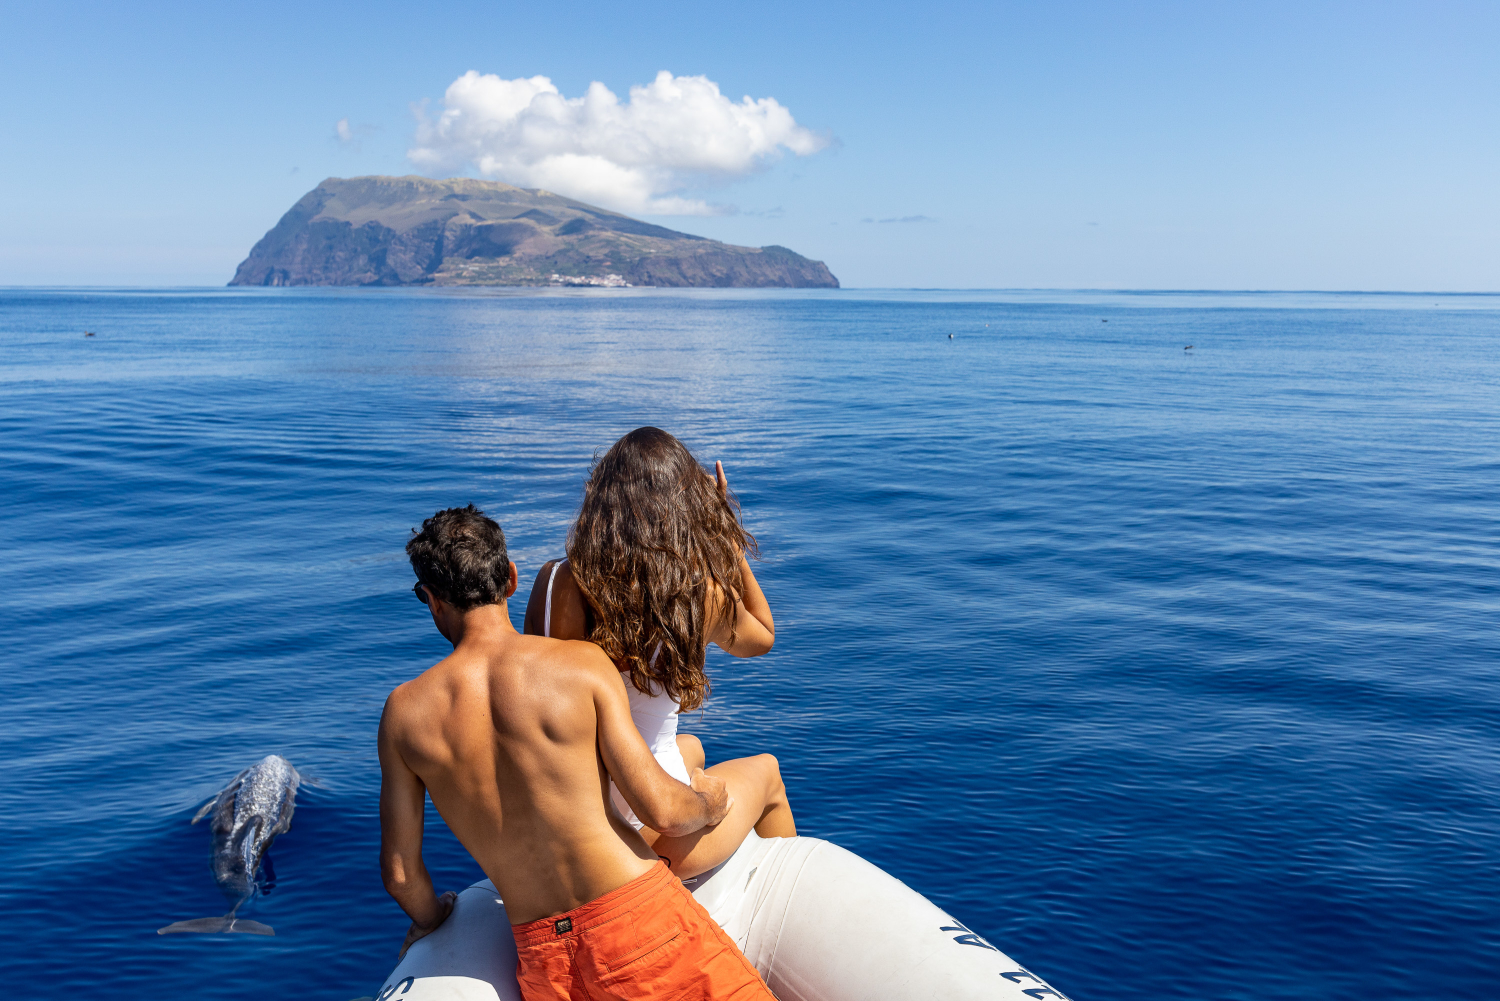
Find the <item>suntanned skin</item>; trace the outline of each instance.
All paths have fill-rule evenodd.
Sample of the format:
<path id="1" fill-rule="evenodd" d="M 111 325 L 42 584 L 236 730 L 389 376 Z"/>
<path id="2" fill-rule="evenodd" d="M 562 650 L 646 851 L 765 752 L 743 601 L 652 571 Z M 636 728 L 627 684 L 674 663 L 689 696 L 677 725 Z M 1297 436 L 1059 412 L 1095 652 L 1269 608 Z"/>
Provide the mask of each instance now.
<path id="1" fill-rule="evenodd" d="M 722 823 L 687 833 L 658 829 L 637 810 L 637 817 L 647 826 L 639 834 L 655 853 L 667 860 L 674 873 L 684 880 L 712 868 L 730 857 L 753 829 L 762 837 L 795 837 L 795 822 L 775 757 L 764 754 L 719 763 L 708 769 L 707 774 L 725 781 L 736 805 Z M 720 619 L 720 610 L 726 598 L 720 589 L 710 583 L 706 619 L 713 624 L 706 639 L 736 657 L 746 658 L 768 653 L 775 641 L 775 626 L 770 606 L 744 554 L 740 555 L 743 592 L 727 622 Z M 552 582 L 551 636 L 564 639 L 582 639 L 586 634 L 586 600 L 565 563 L 552 575 L 553 560 L 539 569 L 522 625 L 528 634 L 543 634 L 549 578 Z M 676 739 L 691 774 L 705 765 L 703 746 L 697 738 L 683 732 Z M 728 492 L 727 478 L 721 462 L 715 462 L 715 479 L 721 495 Z"/>
<path id="2" fill-rule="evenodd" d="M 691 788 L 672 778 L 657 763 L 631 721 L 624 683 L 612 662 L 594 644 L 522 635 L 512 627 L 505 602 L 460 610 L 426 589 L 433 623 L 455 647 L 451 655 L 390 694 L 380 725 L 382 868 L 385 887 L 414 921 L 403 948 L 439 926 L 452 908 L 453 894 L 437 897 L 421 857 L 424 797 L 429 794 L 440 815 L 496 886 L 513 925 L 569 911 L 622 886 L 646 872 L 658 857 L 615 812 L 607 800 L 610 775 L 636 814 L 658 829 L 688 835 L 721 821 L 732 806 L 724 781 L 696 769 Z M 515 593 L 516 571 L 512 562 L 506 598 Z"/>

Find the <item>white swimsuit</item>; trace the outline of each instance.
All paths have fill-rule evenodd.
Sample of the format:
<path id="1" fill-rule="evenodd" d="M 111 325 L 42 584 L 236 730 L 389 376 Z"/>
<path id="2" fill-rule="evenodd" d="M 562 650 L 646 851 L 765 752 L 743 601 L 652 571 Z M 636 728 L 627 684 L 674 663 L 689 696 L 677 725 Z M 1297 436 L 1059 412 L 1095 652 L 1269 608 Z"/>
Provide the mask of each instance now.
<path id="1" fill-rule="evenodd" d="M 679 703 L 664 692 L 654 696 L 644 695 L 636 689 L 627 677 L 625 681 L 632 719 L 648 747 L 668 774 L 686 784 L 690 784 L 690 776 L 677 741 Z M 644 826 L 633 812 L 611 779 L 610 787 L 611 799 L 621 816 L 637 830 Z M 544 616 L 544 636 L 550 636 L 551 611 L 553 586 L 558 568 L 568 561 L 563 560 L 554 563 L 548 580 Z"/>

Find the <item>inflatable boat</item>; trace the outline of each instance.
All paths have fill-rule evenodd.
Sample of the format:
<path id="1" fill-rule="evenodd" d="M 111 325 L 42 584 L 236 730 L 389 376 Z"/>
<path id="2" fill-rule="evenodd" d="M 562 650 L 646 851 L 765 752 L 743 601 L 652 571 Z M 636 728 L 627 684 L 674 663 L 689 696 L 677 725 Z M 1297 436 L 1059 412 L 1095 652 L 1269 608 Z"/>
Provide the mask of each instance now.
<path id="1" fill-rule="evenodd" d="M 684 883 L 748 958 L 779 1001 L 973 1001 L 980 999 L 1066 1001 L 1064 996 L 921 895 L 867 861 L 826 841 L 805 837 L 763 840 L 751 832 L 740 849 L 720 866 Z M 520 1001 L 514 943 L 502 901 L 487 879 L 463 890 L 444 925 L 412 946 L 381 987 L 375 1001 Z"/>

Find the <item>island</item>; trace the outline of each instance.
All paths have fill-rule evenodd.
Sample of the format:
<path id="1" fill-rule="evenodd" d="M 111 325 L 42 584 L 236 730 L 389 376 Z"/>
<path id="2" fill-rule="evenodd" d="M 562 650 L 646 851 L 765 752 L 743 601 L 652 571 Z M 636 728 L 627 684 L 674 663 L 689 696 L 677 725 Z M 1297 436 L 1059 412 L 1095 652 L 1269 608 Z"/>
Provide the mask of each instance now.
<path id="1" fill-rule="evenodd" d="M 826 266 L 782 246 L 741 247 L 668 229 L 539 189 L 525 189 L 498 182 L 459 178 L 369 176 L 327 179 L 298 201 L 253 248 L 229 284 L 233 286 L 405 286 L 410 285 L 605 286 L 838 288 L 839 283 Z"/>

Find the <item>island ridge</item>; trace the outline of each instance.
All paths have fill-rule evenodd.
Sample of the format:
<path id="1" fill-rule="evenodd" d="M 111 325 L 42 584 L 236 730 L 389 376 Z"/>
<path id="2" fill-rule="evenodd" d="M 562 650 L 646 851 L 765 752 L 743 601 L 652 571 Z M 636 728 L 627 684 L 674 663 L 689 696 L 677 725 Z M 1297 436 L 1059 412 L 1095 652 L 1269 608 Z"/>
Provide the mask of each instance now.
<path id="1" fill-rule="evenodd" d="M 372 176 L 348 179 L 328 178 L 297 202 L 254 247 L 229 284 L 243 286 L 339 285 L 344 286 L 452 285 L 633 285 L 637 286 L 837 288 L 839 283 L 826 266 L 780 246 L 742 247 L 674 231 L 542 190 L 474 179 Z"/>

